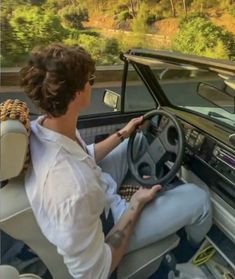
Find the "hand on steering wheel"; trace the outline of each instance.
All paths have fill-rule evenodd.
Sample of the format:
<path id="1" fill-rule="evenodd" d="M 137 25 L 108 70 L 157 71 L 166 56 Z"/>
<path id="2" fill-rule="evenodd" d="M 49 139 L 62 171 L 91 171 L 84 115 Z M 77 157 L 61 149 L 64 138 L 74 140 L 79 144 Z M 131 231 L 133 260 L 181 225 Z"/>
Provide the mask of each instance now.
<path id="1" fill-rule="evenodd" d="M 122 137 L 127 138 L 137 129 L 135 128 L 139 127 L 139 125 L 143 122 L 144 116 L 139 116 L 141 117 L 134 118 L 129 121 L 124 128 L 122 128 L 119 132 L 124 136 Z"/>
<path id="2" fill-rule="evenodd" d="M 127 153 L 127 157 L 130 171 L 136 180 L 144 186 L 149 187 L 158 184 L 164 185 L 171 181 L 174 178 L 180 167 L 182 162 L 184 151 L 184 135 L 180 125 L 175 116 L 165 111 L 159 109 L 151 111 L 144 115 L 143 126 L 146 126 L 143 131 L 143 135 L 141 141 L 142 150 L 136 151 L 135 144 L 136 132 L 132 133 L 129 139 Z M 172 158 L 172 154 L 175 159 L 171 169 L 166 174 L 162 175 L 164 164 Z M 161 117 L 160 126 L 159 125 L 159 121 L 155 121 L 157 116 Z"/>

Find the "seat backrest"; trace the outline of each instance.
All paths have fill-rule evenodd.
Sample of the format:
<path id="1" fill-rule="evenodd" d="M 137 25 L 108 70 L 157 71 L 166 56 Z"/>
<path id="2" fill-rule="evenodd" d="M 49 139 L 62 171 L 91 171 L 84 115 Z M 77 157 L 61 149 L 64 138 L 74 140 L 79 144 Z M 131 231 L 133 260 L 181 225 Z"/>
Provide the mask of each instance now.
<path id="1" fill-rule="evenodd" d="M 36 221 L 28 200 L 25 190 L 24 183 L 24 177 L 22 176 L 10 180 L 8 184 L 4 187 L 0 189 L 0 202 L 1 206 L 0 215 L 0 228 L 8 234 L 12 236 L 13 238 L 21 240 L 29 246 L 39 257 L 42 260 L 49 270 L 54 279 L 62 279 L 71 278 L 62 257 L 57 252 L 56 247 L 47 240 L 42 233 Z"/>
<path id="2" fill-rule="evenodd" d="M 20 275 L 18 271 L 13 266 L 5 265 L 0 265 L 0 278 L 3 279 L 42 279 L 42 278 L 34 274 L 29 273 Z"/>
<path id="3" fill-rule="evenodd" d="M 54 279 L 60 279 L 71 278 L 71 277 L 66 266 L 63 262 L 63 258 L 58 254 L 55 246 L 48 242 L 42 233 L 36 221 L 28 200 L 25 190 L 24 183 L 24 174 L 19 175 L 23 170 L 28 149 L 28 134 L 26 129 L 22 123 L 18 120 L 7 120 L 1 122 L 0 147 L 0 160 L 1 164 L 0 169 L 0 180 L 4 181 L 8 180 L 7 184 L 0 189 L 0 229 L 4 231 L 11 236 L 16 239 L 22 240 L 25 243 L 37 254 L 46 265 Z"/>
<path id="4" fill-rule="evenodd" d="M 19 279 L 19 273 L 14 267 L 7 265 L 0 265 L 0 278 L 13 279 Z"/>
<path id="5" fill-rule="evenodd" d="M 1 136 L 0 145 L 0 181 L 2 181 L 18 176 L 22 170 L 24 166 L 28 148 L 28 134 L 26 129 L 20 121 L 16 120 L 7 120 L 5 121 L 1 121 L 0 128 L 0 138 Z"/>
<path id="6" fill-rule="evenodd" d="M 29 140 L 28 136 L 30 133 L 30 129 L 29 110 L 26 103 L 17 99 L 9 99 L 4 102 L 0 104 L 0 169 L 0 181 L 8 180 L 9 179 L 18 176 L 24 168 L 28 161 L 28 144 Z"/>

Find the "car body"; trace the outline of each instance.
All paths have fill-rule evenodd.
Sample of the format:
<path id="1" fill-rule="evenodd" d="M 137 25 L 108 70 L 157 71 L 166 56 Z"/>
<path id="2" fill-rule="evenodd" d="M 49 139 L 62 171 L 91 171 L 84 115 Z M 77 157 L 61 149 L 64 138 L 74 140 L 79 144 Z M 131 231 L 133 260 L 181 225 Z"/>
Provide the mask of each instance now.
<path id="1" fill-rule="evenodd" d="M 112 127 L 111 131 L 103 133 L 108 134 L 133 117 L 143 114 L 154 109 L 160 109 L 171 113 L 177 118 L 181 125 L 185 136 L 185 152 L 182 166 L 178 173 L 178 177 L 186 182 L 193 182 L 208 189 L 213 206 L 213 226 L 207 237 L 208 242 L 212 244 L 231 267 L 235 270 L 235 257 L 234 253 L 235 249 L 235 113 L 235 63 L 232 62 L 201 57 L 170 51 L 139 49 L 132 49 L 121 55 L 124 65 L 122 85 L 120 89 L 113 93 L 113 107 L 114 111 L 102 116 L 95 115 L 95 123 L 103 127 Z M 86 117 L 80 119 L 79 127 L 88 127 Z M 92 115 L 90 115 L 90 123 L 92 123 Z M 103 138 L 100 133 L 97 138 Z"/>
<path id="2" fill-rule="evenodd" d="M 231 62 L 189 55 L 170 51 L 139 49 L 132 49 L 120 56 L 123 63 L 122 80 L 120 84 L 111 86 L 107 89 L 107 84 L 99 86 L 99 92 L 93 93 L 91 108 L 79 118 L 78 125 L 81 135 L 87 143 L 100 141 L 110 134 L 115 132 L 132 118 L 156 109 L 160 109 L 174 115 L 181 126 L 185 137 L 185 145 L 183 163 L 177 174 L 182 181 L 195 183 L 209 191 L 213 207 L 214 224 L 207 237 L 207 242 L 213 245 L 221 257 L 231 269 L 235 269 L 235 133 L 235 63 Z M 159 125 L 163 125 L 164 117 L 159 119 Z M 172 136 L 177 140 L 177 136 L 173 132 Z M 32 119 L 38 116 L 33 112 Z M 101 92 L 106 89 L 105 97 Z M 103 102 L 110 105 L 110 107 L 104 106 Z M 171 168 L 170 164 L 166 167 Z"/>

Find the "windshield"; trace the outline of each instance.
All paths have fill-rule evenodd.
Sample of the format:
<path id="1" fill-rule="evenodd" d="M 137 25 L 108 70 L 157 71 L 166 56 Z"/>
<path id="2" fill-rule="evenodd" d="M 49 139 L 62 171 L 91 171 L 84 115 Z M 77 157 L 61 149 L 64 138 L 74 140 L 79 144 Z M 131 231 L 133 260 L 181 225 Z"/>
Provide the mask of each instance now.
<path id="1" fill-rule="evenodd" d="M 206 116 L 218 122 L 224 123 L 230 126 L 234 129 L 235 127 L 235 114 L 228 112 L 212 103 L 201 96 L 197 94 L 198 83 L 202 82 L 215 87 L 226 92 L 235 97 L 235 83 L 229 82 L 229 76 L 218 74 L 218 73 L 203 69 L 201 69 L 190 66 L 182 68 L 172 65 L 172 67 L 168 65 L 167 67 L 159 69 L 155 66 L 150 66 L 154 74 L 157 79 L 170 102 L 175 106 L 182 107 L 188 110 L 197 112 Z M 230 105 L 234 107 L 234 102 Z"/>

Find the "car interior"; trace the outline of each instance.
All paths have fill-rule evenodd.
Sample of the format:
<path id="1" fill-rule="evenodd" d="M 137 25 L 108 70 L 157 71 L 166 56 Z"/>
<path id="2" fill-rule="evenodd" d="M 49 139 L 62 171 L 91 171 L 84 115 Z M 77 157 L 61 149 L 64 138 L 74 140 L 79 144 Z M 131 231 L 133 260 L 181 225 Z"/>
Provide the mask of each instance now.
<path id="1" fill-rule="evenodd" d="M 119 89 L 106 89 L 102 98 L 103 105 L 109 108 L 106 112 L 83 115 L 79 120 L 79 126 L 80 134 L 87 144 L 99 141 L 119 129 L 132 118 L 144 114 L 144 123 L 142 128 L 143 140 L 138 153 L 133 152 L 136 132 L 130 138 L 128 148 L 128 160 L 131 176 L 142 185 L 149 187 L 159 183 L 166 186 L 173 181 L 184 182 L 193 182 L 209 192 L 213 208 L 213 225 L 200 249 L 208 251 L 212 246 L 214 255 L 194 266 L 201 267 L 206 277 L 181 277 L 174 274 L 172 278 L 235 278 L 235 113 L 235 62 L 226 62 L 167 51 L 154 51 L 142 49 L 132 49 L 120 56 L 123 62 L 123 76 L 121 85 Z M 24 169 L 29 146 L 29 133 L 20 120 L 7 117 L 3 121 L 1 117 L 1 144 L 0 155 L 1 159 L 0 220 L 0 230 L 17 240 L 21 240 L 36 253 L 45 265 L 52 279 L 71 278 L 61 256 L 57 252 L 55 247 L 43 235 L 33 215 L 24 187 Z M 147 279 L 158 269 L 166 255 L 180 243 L 179 235 L 175 234 L 148 246 L 128 254 L 124 257 L 118 269 L 118 278 Z M 13 267 L 0 265 L 0 278 L 25 278 L 17 272 L 13 271 Z M 28 274 L 26 278 L 41 278 L 34 274 Z M 31 112 L 30 119 L 35 119 L 37 115 Z M 178 87 L 176 98 L 173 93 Z M 141 84 L 142 88 L 138 91 L 137 86 Z M 196 263 L 195 257 L 190 263 Z M 14 274 L 8 277 L 4 274 Z M 192 90 L 195 95 L 190 96 Z M 130 176 L 127 183 L 130 184 Z"/>

